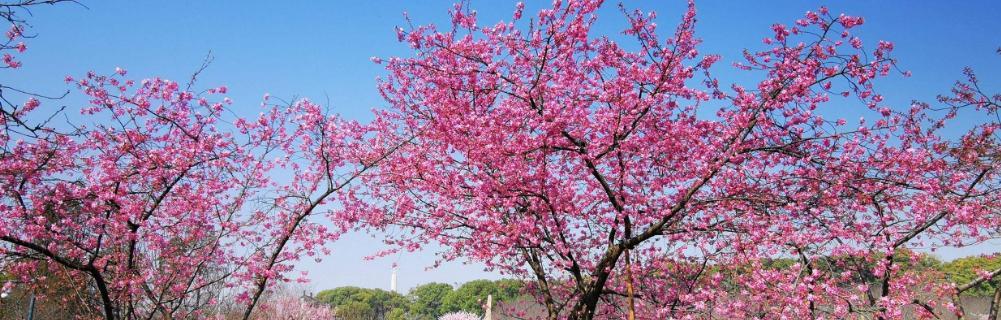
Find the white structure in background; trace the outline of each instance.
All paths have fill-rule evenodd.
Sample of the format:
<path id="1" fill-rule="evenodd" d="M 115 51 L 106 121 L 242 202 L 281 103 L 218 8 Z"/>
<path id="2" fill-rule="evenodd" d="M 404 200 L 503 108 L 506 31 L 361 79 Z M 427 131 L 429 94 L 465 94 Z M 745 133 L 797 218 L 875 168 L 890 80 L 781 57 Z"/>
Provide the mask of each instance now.
<path id="1" fill-rule="evenodd" d="M 492 295 L 488 294 L 484 315 L 484 320 L 492 320 Z"/>
<path id="2" fill-rule="evenodd" d="M 390 291 L 393 292 L 397 292 L 397 270 L 398 268 L 394 266 L 391 276 Z"/>

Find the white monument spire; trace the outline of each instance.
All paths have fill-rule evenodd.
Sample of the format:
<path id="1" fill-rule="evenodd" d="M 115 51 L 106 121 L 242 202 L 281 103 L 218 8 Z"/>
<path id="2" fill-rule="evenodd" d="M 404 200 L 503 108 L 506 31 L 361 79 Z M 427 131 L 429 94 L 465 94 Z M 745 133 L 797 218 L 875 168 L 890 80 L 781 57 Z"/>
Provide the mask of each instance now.
<path id="1" fill-rule="evenodd" d="M 492 295 L 488 294 L 487 300 L 485 308 L 485 315 L 483 319 L 486 320 L 492 320 L 492 306 L 493 302 Z"/>
<path id="2" fill-rule="evenodd" d="M 391 276 L 390 291 L 393 292 L 397 292 L 397 267 L 394 266 Z"/>

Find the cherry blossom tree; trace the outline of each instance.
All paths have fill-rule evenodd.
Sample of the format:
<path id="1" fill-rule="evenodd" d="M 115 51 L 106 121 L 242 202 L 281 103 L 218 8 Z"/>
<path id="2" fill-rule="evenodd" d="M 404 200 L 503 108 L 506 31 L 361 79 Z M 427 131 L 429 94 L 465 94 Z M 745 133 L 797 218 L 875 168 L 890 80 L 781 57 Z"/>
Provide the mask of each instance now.
<path id="1" fill-rule="evenodd" d="M 335 319 L 334 313 L 330 306 L 303 298 L 284 294 L 276 297 L 272 297 L 266 302 L 262 304 L 260 311 L 257 315 L 256 319 L 295 320 L 307 319 L 310 320 L 330 320 Z"/>
<path id="2" fill-rule="evenodd" d="M 249 319 L 257 301 L 273 280 L 288 280 L 283 275 L 293 270 L 295 262 L 306 256 L 317 260 L 330 253 L 325 244 L 338 238 L 340 234 L 357 227 L 358 217 L 368 215 L 367 206 L 353 205 L 359 203 L 356 195 L 364 192 L 366 186 L 353 183 L 383 161 L 407 139 L 397 140 L 374 133 L 388 130 L 389 123 L 378 119 L 367 125 L 341 119 L 335 115 L 330 115 L 320 106 L 307 100 L 300 100 L 287 108 L 275 107 L 254 122 L 237 120 L 236 125 L 256 147 L 259 155 L 270 155 L 270 165 L 292 173 L 288 181 L 271 180 L 267 205 L 257 207 L 250 219 L 263 223 L 262 231 L 254 235 L 253 242 L 263 245 L 249 257 L 246 273 L 238 276 L 253 276 L 247 295 L 250 300 L 243 319 Z M 321 224 L 314 216 L 321 216 L 330 224 Z M 272 176 L 282 172 L 271 170 Z"/>
<path id="3" fill-rule="evenodd" d="M 45 282 L 35 272 L 41 268 L 60 274 L 91 294 L 92 313 L 109 319 L 166 318 L 202 318 L 223 294 L 234 293 L 245 305 L 244 318 L 250 318 L 261 295 L 275 284 L 286 282 L 296 260 L 326 252 L 325 245 L 353 222 L 345 219 L 322 225 L 315 216 L 353 210 L 335 203 L 350 196 L 353 181 L 381 160 L 394 144 L 369 133 L 385 122 L 366 125 L 340 119 L 308 100 L 277 104 L 265 99 L 260 116 L 253 120 L 234 116 L 225 86 L 196 90 L 196 77 L 208 66 L 208 61 L 185 83 L 158 78 L 133 81 L 121 67 L 108 76 L 92 72 L 79 79 L 68 76 L 65 80 L 88 98 L 87 105 L 64 112 L 80 114 L 62 124 L 51 121 L 64 110 L 48 106 L 32 94 L 21 105 L 5 101 L 0 116 L 0 251 L 3 272 L 27 286 L 43 286 Z M 15 23 L 7 37 L 13 42 L 25 33 L 12 17 L 7 19 Z M 24 45 L 6 45 L 1 49 L 23 51 Z M 20 64 L 11 58 L 8 66 L 16 68 Z"/>
<path id="4" fill-rule="evenodd" d="M 622 34 L 635 40 L 628 45 L 591 31 L 603 1 L 559 1 L 526 20 L 519 3 L 510 21 L 484 25 L 465 3 L 454 6 L 451 26 L 420 25 L 398 30 L 399 40 L 411 46 L 412 57 L 372 58 L 390 72 L 379 86 L 398 125 L 390 134 L 412 138 L 368 179 L 371 203 L 385 208 L 385 215 L 366 217 L 371 225 L 411 230 L 386 241 L 400 249 L 412 250 L 433 242 L 447 247 L 443 260 L 471 259 L 501 271 L 535 280 L 533 290 L 551 318 L 829 318 L 862 317 L 899 318 L 908 307 L 927 317 L 943 312 L 963 314 L 947 300 L 957 288 L 901 268 L 899 258 L 908 248 L 926 246 L 966 246 L 998 236 L 997 120 L 998 96 L 982 92 L 972 74 L 934 106 L 918 102 L 908 107 L 888 106 L 873 84 L 876 79 L 897 72 L 890 42 L 879 41 L 872 50 L 851 32 L 865 21 L 859 17 L 831 14 L 824 7 L 788 25 L 775 23 L 762 51 L 747 51 L 736 68 L 760 75 L 757 84 L 722 83 L 708 71 L 721 56 L 701 53 L 695 32 L 696 10 L 691 3 L 676 27 L 663 37 L 653 14 L 621 9 L 630 25 Z M 785 268 L 768 268 L 768 260 L 793 257 L 798 262 Z M 959 113 L 974 114 L 980 121 L 954 121 Z M 857 121 L 840 119 L 845 113 L 861 116 Z"/>
<path id="5" fill-rule="evenodd" d="M 86 283 L 92 282 L 106 318 L 146 318 L 148 314 L 175 317 L 200 317 L 205 306 L 213 304 L 221 287 L 244 292 L 239 297 L 247 303 L 245 318 L 249 318 L 260 296 L 274 283 L 287 281 L 294 262 L 307 255 L 318 259 L 326 242 L 337 238 L 349 225 L 335 223 L 332 228 L 309 218 L 327 212 L 347 210 L 333 205 L 354 179 L 380 160 L 380 152 L 387 152 L 376 139 L 365 137 L 368 127 L 326 115 L 321 107 L 304 99 L 284 107 L 271 106 L 257 121 L 238 119 L 226 124 L 228 98 L 209 100 L 227 92 L 225 86 L 196 92 L 172 81 L 156 78 L 135 82 L 124 78 L 124 69 L 110 76 L 92 74 L 74 83 L 91 98 L 90 105 L 82 110 L 85 118 L 96 120 L 92 126 L 77 125 L 68 134 L 47 126 L 35 131 L 38 136 L 5 136 L 3 156 L 0 160 L 4 180 L 3 233 L 0 237 L 8 245 L 3 254 L 12 259 L 5 269 L 27 283 L 33 283 L 32 272 L 41 263 L 60 266 Z M 278 178 L 289 172 L 288 180 Z"/>
<path id="6" fill-rule="evenodd" d="M 775 24 L 761 51 L 747 51 L 737 67 L 763 79 L 756 83 L 723 83 L 709 72 L 721 56 L 700 53 L 693 3 L 665 38 L 655 24 L 656 14 L 623 9 L 630 44 L 591 32 L 602 0 L 560 1 L 526 19 L 519 3 L 510 22 L 480 25 L 475 12 L 462 3 L 453 9 L 450 29 L 427 25 L 398 30 L 399 39 L 413 48 L 414 56 L 372 60 L 387 65 L 388 74 L 378 88 L 391 107 L 366 124 L 342 119 L 307 99 L 281 103 L 266 97 L 257 118 L 238 117 L 224 86 L 199 90 L 196 80 L 204 65 L 186 83 L 157 78 L 133 80 L 124 69 L 65 80 L 88 99 L 80 108 L 58 109 L 43 96 L 1 85 L 0 94 L 0 269 L 28 287 L 46 286 L 38 271 L 58 274 L 92 295 L 83 302 L 104 318 L 203 318 L 223 294 L 235 294 L 248 320 L 267 291 L 288 280 L 297 260 L 325 256 L 328 243 L 354 228 L 404 228 L 386 242 L 403 251 L 431 244 L 445 245 L 442 260 L 473 259 L 506 273 L 533 280 L 530 288 L 551 318 L 900 318 L 908 311 L 922 317 L 964 316 L 958 295 L 986 281 L 995 281 L 1001 270 L 983 270 L 968 284 L 947 283 L 917 267 L 923 258 L 913 248 L 973 245 L 999 236 L 996 120 L 1001 97 L 982 89 L 972 70 L 937 102 L 887 106 L 873 82 L 896 71 L 892 42 L 867 43 L 852 34 L 865 20 L 818 9 L 789 25 Z M 16 13 L 25 6 L 59 1 L 25 1 L 0 8 L 0 15 L 13 25 L 0 49 L 6 69 L 18 69 L 27 29 Z M 73 121 L 54 121 L 62 114 L 72 114 Z M 844 115 L 862 116 L 849 125 Z"/>

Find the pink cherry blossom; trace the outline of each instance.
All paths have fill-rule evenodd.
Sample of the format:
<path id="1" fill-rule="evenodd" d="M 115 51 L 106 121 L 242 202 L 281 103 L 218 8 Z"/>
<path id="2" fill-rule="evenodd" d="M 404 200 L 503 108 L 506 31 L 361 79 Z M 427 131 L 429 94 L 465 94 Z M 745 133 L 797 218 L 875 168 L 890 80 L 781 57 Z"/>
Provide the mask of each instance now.
<path id="1" fill-rule="evenodd" d="M 919 248 L 961 247 L 999 238 L 998 119 L 1001 95 L 985 90 L 971 68 L 934 102 L 890 106 L 875 83 L 897 71 L 892 42 L 880 41 L 870 50 L 854 32 L 865 20 L 820 9 L 788 24 L 773 24 L 760 51 L 745 51 L 734 67 L 757 82 L 731 81 L 713 76 L 719 61 L 730 58 L 704 51 L 696 34 L 697 7 L 691 2 L 672 28 L 657 27 L 657 15 L 623 7 L 625 42 L 594 33 L 602 0 L 556 1 L 523 21 L 524 4 L 516 4 L 512 22 L 483 23 L 465 1 L 450 8 L 450 29 L 423 24 L 397 30 L 397 38 L 411 49 L 411 55 L 371 60 L 387 69 L 377 88 L 390 107 L 366 123 L 344 119 L 309 98 L 286 102 L 264 95 L 256 118 L 240 118 L 228 109 L 249 104 L 228 98 L 226 85 L 199 90 L 196 76 L 187 84 L 161 78 L 131 79 L 123 68 L 64 78 L 83 104 L 62 112 L 42 95 L 0 104 L 0 246 L 4 274 L 31 289 L 46 287 L 44 270 L 88 289 L 105 319 L 206 318 L 223 295 L 235 297 L 245 318 L 264 317 L 330 317 L 330 310 L 296 299 L 268 300 L 266 293 L 307 275 L 290 275 L 301 258 L 320 259 L 330 253 L 329 245 L 350 230 L 393 230 L 381 254 L 440 247 L 439 260 L 473 260 L 508 276 L 523 278 L 548 319 L 699 319 L 902 318 L 907 311 L 924 318 L 965 316 L 958 295 L 976 285 L 1001 278 L 1001 270 L 981 270 L 970 284 L 947 283 L 936 272 L 903 267 L 921 263 Z M 25 51 L 23 24 L 12 25 L 2 59 L 8 69 L 22 66 L 16 55 Z M 47 120 L 65 111 L 72 123 L 56 126 Z"/>
<path id="2" fill-rule="evenodd" d="M 629 27 L 623 32 L 636 40 L 628 46 L 590 33 L 602 1 L 556 1 L 522 28 L 496 27 L 476 21 L 473 11 L 461 5 L 451 9 L 453 27 L 418 26 L 399 32 L 414 54 L 389 60 L 379 89 L 393 108 L 387 117 L 398 123 L 388 135 L 407 141 L 365 182 L 371 190 L 369 204 L 384 212 L 360 217 L 369 226 L 410 230 L 386 242 L 407 250 L 433 244 L 444 246 L 442 260 L 472 259 L 507 274 L 533 281 L 529 289 L 546 308 L 548 318 L 792 318 L 901 317 L 904 309 L 938 285 L 931 275 L 902 270 L 893 259 L 915 247 L 977 242 L 997 236 L 997 168 L 989 155 L 996 151 L 995 123 L 967 124 L 950 122 L 949 127 L 967 133 L 957 140 L 939 132 L 957 112 L 997 113 L 999 97 L 979 92 L 972 74 L 941 102 L 954 106 L 944 114 L 926 105 L 907 113 L 893 112 L 872 83 L 895 70 L 891 43 L 882 42 L 871 52 L 851 32 L 864 22 L 859 16 L 831 16 L 826 8 L 809 13 L 792 28 L 776 23 L 763 51 L 746 52 L 738 69 L 759 73 L 761 82 L 722 84 L 709 70 L 718 57 L 701 53 L 695 33 L 695 7 L 691 4 L 676 26 L 661 36 L 651 14 L 625 10 Z M 871 117 L 854 128 L 822 119 L 834 109 Z M 831 91 L 854 97 L 858 105 L 833 104 Z M 783 257 L 799 262 L 789 268 L 769 268 L 766 263 Z M 712 118 L 698 112 L 717 107 Z M 864 277 L 873 277 L 875 297 Z"/>

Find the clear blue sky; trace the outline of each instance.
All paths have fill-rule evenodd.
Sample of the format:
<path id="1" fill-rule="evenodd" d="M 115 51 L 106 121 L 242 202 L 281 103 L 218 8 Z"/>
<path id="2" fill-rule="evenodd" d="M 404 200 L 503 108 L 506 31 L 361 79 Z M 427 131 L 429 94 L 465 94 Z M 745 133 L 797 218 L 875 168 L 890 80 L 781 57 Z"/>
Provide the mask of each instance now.
<path id="1" fill-rule="evenodd" d="M 320 102 L 329 100 L 332 109 L 350 119 L 369 120 L 369 109 L 383 106 L 375 88 L 375 78 L 384 73 L 381 67 L 368 61 L 371 56 L 407 55 L 406 47 L 396 42 L 394 27 L 404 23 L 401 13 L 407 11 L 416 23 L 445 23 L 450 2 L 357 1 L 342 3 L 314 1 L 97 1 L 80 0 L 89 8 L 69 4 L 35 9 L 31 22 L 40 37 L 30 40 L 22 71 L 0 74 L 0 81 L 49 94 L 67 89 L 62 80 L 65 75 L 79 76 L 91 69 L 109 73 L 118 65 L 129 70 L 131 77 L 161 76 L 179 80 L 187 78 L 210 50 L 216 59 L 201 79 L 202 86 L 228 85 L 237 109 L 250 115 L 258 112 L 259 99 L 265 92 L 280 98 L 308 97 Z M 879 39 L 894 40 L 902 68 L 913 71 L 913 78 L 882 81 L 879 87 L 893 106 L 906 107 L 912 99 L 930 101 L 958 78 L 964 65 L 978 69 L 987 87 L 1001 91 L 1001 57 L 995 52 L 1001 43 L 1001 1 L 827 1 L 830 11 L 865 16 L 866 22 L 859 33 L 869 44 Z M 316 289 L 345 285 L 388 288 L 391 263 L 399 259 L 401 289 L 432 281 L 455 283 L 480 278 L 497 278 L 477 265 L 449 264 L 436 270 L 424 271 L 433 261 L 432 253 L 417 253 L 373 261 L 360 260 L 383 247 L 367 235 L 350 235 L 332 246 L 334 254 L 321 263 L 303 262 L 303 268 L 309 271 Z M 821 5 L 802 1 L 699 1 L 698 35 L 705 40 L 703 52 L 722 54 L 727 63 L 739 58 L 742 48 L 759 46 L 773 22 L 789 23 Z M 627 7 L 658 11 L 662 28 L 673 28 L 684 6 L 682 1 L 627 2 Z M 509 18 L 514 2 L 477 0 L 472 3 L 485 23 Z M 616 34 L 625 26 L 614 2 L 608 2 L 595 33 Z M 724 83 L 732 79 L 747 79 L 722 63 L 714 70 Z M 938 253 L 946 259 L 971 252 L 950 250 Z M 549 2 L 528 2 L 527 13 Z M 997 251 L 997 242 L 994 247 L 975 249 Z M 79 100 L 70 97 L 68 105 Z"/>

